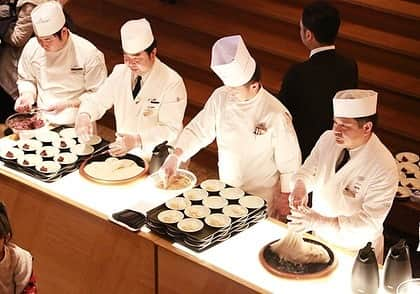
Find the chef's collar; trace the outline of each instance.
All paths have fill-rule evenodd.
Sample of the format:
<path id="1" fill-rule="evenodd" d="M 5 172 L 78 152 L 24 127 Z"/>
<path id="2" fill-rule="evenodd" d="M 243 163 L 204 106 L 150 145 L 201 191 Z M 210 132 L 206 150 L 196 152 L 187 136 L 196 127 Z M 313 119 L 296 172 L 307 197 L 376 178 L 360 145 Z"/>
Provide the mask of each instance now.
<path id="1" fill-rule="evenodd" d="M 347 149 L 349 150 L 350 158 L 352 158 L 356 155 L 361 152 L 366 145 L 368 143 L 364 143 L 366 144 L 363 144 L 357 147 L 352 149 Z"/>
<path id="2" fill-rule="evenodd" d="M 235 100 L 236 103 L 242 105 L 251 104 L 255 102 L 262 94 L 263 90 L 262 92 L 263 87 L 260 83 L 260 88 L 257 93 L 253 98 L 246 100 L 243 101 L 236 99 Z"/>
<path id="3" fill-rule="evenodd" d="M 68 38 L 63 48 L 62 48 L 57 51 L 46 51 L 45 49 L 45 54 L 51 57 L 55 57 L 60 55 L 64 53 L 62 52 L 68 51 L 72 43 L 72 34 L 69 29 L 68 32 Z M 64 54 L 66 54 L 65 52 Z"/>
<path id="4" fill-rule="evenodd" d="M 323 46 L 316 48 L 312 50 L 311 50 L 309 58 L 310 57 L 311 57 L 316 54 L 323 51 L 330 50 L 335 50 L 335 45 L 329 45 L 327 46 Z"/>

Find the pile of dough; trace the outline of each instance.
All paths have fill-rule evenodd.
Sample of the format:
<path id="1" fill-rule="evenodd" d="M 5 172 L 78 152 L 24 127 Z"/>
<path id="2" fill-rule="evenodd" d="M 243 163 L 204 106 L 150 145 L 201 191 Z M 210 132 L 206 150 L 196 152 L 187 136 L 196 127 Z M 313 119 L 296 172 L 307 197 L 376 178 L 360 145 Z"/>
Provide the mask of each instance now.
<path id="1" fill-rule="evenodd" d="M 103 180 L 115 181 L 128 179 L 135 176 L 139 174 L 143 171 L 143 168 L 137 165 L 133 160 L 125 159 L 119 159 L 111 157 L 102 162 L 97 162 L 97 161 L 87 164 L 84 169 L 86 173 L 92 177 Z"/>
<path id="2" fill-rule="evenodd" d="M 321 263 L 328 263 L 330 259 L 328 252 L 321 246 L 310 242 L 305 242 L 301 234 L 289 231 L 285 237 L 274 243 L 270 246 L 272 251 L 275 253 L 281 258 L 296 264 Z"/>

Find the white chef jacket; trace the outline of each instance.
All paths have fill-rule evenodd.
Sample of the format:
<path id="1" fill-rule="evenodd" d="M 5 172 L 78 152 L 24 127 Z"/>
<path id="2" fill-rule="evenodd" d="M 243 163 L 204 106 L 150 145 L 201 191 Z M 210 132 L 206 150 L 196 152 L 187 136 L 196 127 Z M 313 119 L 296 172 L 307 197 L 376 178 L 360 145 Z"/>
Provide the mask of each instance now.
<path id="1" fill-rule="evenodd" d="M 116 120 L 116 128 L 118 133 L 127 134 L 139 134 L 142 142 L 142 147 L 141 154 L 146 160 L 150 159 L 154 147 L 167 139 L 170 145 L 174 143 L 182 129 L 182 122 L 187 102 L 186 88 L 182 79 L 175 71 L 156 58 L 153 66 L 148 75 L 137 96 L 133 100 L 132 91 L 132 72 L 129 67 L 124 64 L 120 64 L 115 66 L 111 74 L 100 89 L 92 99 L 82 101 L 82 103 L 79 109 L 79 113 L 85 112 L 89 114 L 92 120 L 97 120 L 101 118 L 107 110 L 113 106 Z"/>
<path id="2" fill-rule="evenodd" d="M 279 101 L 262 87 L 254 98 L 242 102 L 230 96 L 228 87 L 222 86 L 214 91 L 203 108 L 185 128 L 177 142 L 177 147 L 182 148 L 184 152 L 182 157 L 184 161 L 191 157 L 201 149 L 209 144 L 216 138 L 218 147 L 218 160 L 219 176 L 222 181 L 235 187 L 239 187 L 246 191 L 264 197 L 268 202 L 280 187 L 282 192 L 289 192 L 291 176 L 298 170 L 301 162 L 300 150 L 289 112 Z M 253 134 L 257 125 L 265 125 L 266 133 L 260 135 Z"/>
<path id="3" fill-rule="evenodd" d="M 372 134 L 367 143 L 354 151 L 350 150 L 350 159 L 336 174 L 335 167 L 338 158 L 343 148 L 336 144 L 333 131 L 329 130 L 322 135 L 308 158 L 294 178 L 303 180 L 308 192 L 313 191 L 313 209 L 322 215 L 329 217 L 338 217 L 340 229 L 338 233 L 327 228 L 314 229 L 317 235 L 329 242 L 351 250 L 357 250 L 365 246 L 368 241 L 373 242 L 377 257 L 382 260 L 383 253 L 383 223 L 391 207 L 398 185 L 398 175 L 396 163 L 392 155 L 375 134 Z"/>
<path id="4" fill-rule="evenodd" d="M 82 101 L 91 98 L 93 93 L 98 90 L 99 86 L 103 83 L 107 75 L 107 71 L 104 59 L 104 55 L 91 43 L 87 40 L 70 32 L 68 40 L 64 48 L 56 52 L 47 52 L 41 47 L 35 37 L 30 39 L 24 48 L 18 66 L 18 80 L 17 82 L 19 93 L 30 92 L 35 95 L 39 108 L 45 108 L 57 102 L 70 99 L 78 98 Z M 68 108 L 56 114 L 45 113 L 45 116 L 48 121 L 56 124 L 70 124 L 74 123 L 77 112 L 77 108 Z"/>

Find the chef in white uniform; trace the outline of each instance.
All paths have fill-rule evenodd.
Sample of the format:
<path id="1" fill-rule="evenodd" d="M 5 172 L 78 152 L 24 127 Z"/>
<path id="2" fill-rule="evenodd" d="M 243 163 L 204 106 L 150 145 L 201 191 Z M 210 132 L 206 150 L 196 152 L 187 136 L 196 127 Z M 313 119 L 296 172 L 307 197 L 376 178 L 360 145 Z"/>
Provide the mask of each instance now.
<path id="1" fill-rule="evenodd" d="M 392 155 L 372 131 L 376 118 L 377 92 L 367 90 L 345 90 L 337 93 L 333 99 L 334 117 L 333 129 L 325 132 L 320 138 L 309 156 L 294 178 L 295 185 L 290 197 L 290 203 L 292 207 L 292 214 L 288 216 L 290 228 L 297 231 L 313 230 L 315 234 L 333 244 L 352 250 L 357 250 L 365 246 L 368 241 L 372 242 L 379 262 L 383 260 L 383 223 L 391 207 L 398 185 L 398 175 L 396 163 Z M 313 192 L 313 208 L 307 208 L 307 192 Z"/>
<path id="2" fill-rule="evenodd" d="M 87 140 L 92 133 L 91 122 L 100 119 L 108 109 L 114 106 L 117 134 L 117 139 L 110 147 L 112 155 L 121 156 L 136 147 L 140 148 L 143 158 L 150 159 L 154 147 L 166 140 L 173 144 L 183 127 L 182 122 L 187 102 L 187 97 L 185 85 L 179 74 L 158 59 L 156 44 L 149 22 L 145 18 L 137 20 L 131 20 L 125 23 L 121 28 L 122 47 L 124 52 L 124 64 L 116 65 L 110 75 L 93 99 L 83 101 L 80 107 L 76 127 L 76 131 L 82 139 Z"/>
<path id="3" fill-rule="evenodd" d="M 212 49 L 211 69 L 220 77 L 224 84 L 213 92 L 203 108 L 184 129 L 177 142 L 175 152 L 169 156 L 161 170 L 163 176 L 169 179 L 175 173 L 178 164 L 189 159 L 201 149 L 216 139 L 218 147 L 218 160 L 219 176 L 222 181 L 232 186 L 241 188 L 247 192 L 261 196 L 269 202 L 269 207 L 278 207 L 278 210 L 271 210 L 272 215 L 287 215 L 280 208 L 288 209 L 288 196 L 291 177 L 298 169 L 301 163 L 300 150 L 289 112 L 277 99 L 264 89 L 260 82 L 260 71 L 255 61 L 249 53 L 240 35 L 223 37 L 215 43 Z"/>
<path id="4" fill-rule="evenodd" d="M 55 1 L 49 1 L 36 7 L 31 14 L 34 31 L 36 36 L 28 41 L 23 50 L 18 66 L 18 79 L 17 83 L 20 96 L 15 103 L 15 109 L 19 112 L 30 110 L 33 104 L 37 101 L 37 106 L 44 111 L 45 116 L 48 121 L 55 124 L 72 124 L 75 120 L 80 102 L 84 100 L 89 100 L 106 78 L 107 72 L 103 54 L 91 43 L 87 40 L 70 32 L 65 23 L 65 17 L 61 5 Z"/>

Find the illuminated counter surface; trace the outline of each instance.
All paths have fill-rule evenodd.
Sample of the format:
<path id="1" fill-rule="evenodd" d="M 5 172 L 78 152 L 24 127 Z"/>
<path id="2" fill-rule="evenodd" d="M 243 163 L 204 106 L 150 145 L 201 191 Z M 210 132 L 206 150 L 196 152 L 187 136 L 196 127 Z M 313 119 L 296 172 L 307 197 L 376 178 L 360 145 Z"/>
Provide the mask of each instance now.
<path id="1" fill-rule="evenodd" d="M 221 243 L 201 253 L 197 253 L 176 243 L 172 243 L 153 234 L 145 226 L 138 235 L 106 221 L 109 214 L 125 208 L 133 208 L 143 213 L 173 197 L 173 193 L 159 191 L 154 188 L 150 179 L 143 179 L 128 184 L 112 186 L 93 183 L 81 177 L 77 171 L 53 183 L 45 183 L 6 167 L 0 163 L 0 183 L 1 199 L 7 203 L 15 232 L 14 238 L 17 243 L 31 251 L 35 258 L 35 268 L 42 293 L 53 293 L 58 289 L 67 289 L 69 293 L 219 293 L 253 293 L 257 292 L 278 293 L 302 293 L 310 290 L 316 293 L 350 293 L 350 281 L 354 256 L 338 249 L 333 249 L 338 261 L 337 268 L 325 278 L 295 281 L 273 276 L 263 268 L 259 261 L 259 250 L 268 243 L 284 236 L 287 228 L 284 224 L 269 220 L 265 220 Z"/>

